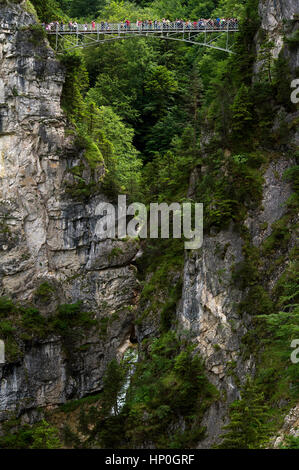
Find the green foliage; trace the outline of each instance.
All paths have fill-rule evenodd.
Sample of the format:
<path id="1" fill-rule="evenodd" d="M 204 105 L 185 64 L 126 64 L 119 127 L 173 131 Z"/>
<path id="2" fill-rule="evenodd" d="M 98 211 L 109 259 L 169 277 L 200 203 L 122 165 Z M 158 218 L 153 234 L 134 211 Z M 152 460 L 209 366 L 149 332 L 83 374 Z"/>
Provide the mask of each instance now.
<path id="1" fill-rule="evenodd" d="M 290 435 L 285 437 L 283 444 L 279 447 L 282 449 L 299 449 L 299 436 L 294 436 Z"/>
<path id="2" fill-rule="evenodd" d="M 150 112 L 153 116 L 158 118 L 164 114 L 167 107 L 172 100 L 174 95 L 178 90 L 178 83 L 175 78 L 174 72 L 170 71 L 164 66 L 160 65 L 160 66 L 153 67 L 148 70 L 144 88 L 146 94 L 145 96 L 149 95 L 150 98 L 148 103 L 145 108 L 145 112 Z"/>
<path id="3" fill-rule="evenodd" d="M 297 29 L 292 35 L 286 38 L 286 42 L 291 49 L 295 50 L 298 48 L 299 42 L 299 30 Z"/>
<path id="4" fill-rule="evenodd" d="M 103 165 L 104 161 L 102 154 L 98 147 L 91 137 L 87 136 L 80 132 L 76 139 L 75 144 L 79 151 L 81 150 L 84 152 L 84 156 L 88 163 L 91 169 L 95 170 Z"/>
<path id="5" fill-rule="evenodd" d="M 86 145 L 85 157 L 89 163 L 90 167 L 94 170 L 99 164 L 103 162 L 103 158 L 101 153 L 98 147 L 94 142 L 90 141 L 89 141 L 87 147 Z"/>
<path id="6" fill-rule="evenodd" d="M 121 194 L 129 194 L 132 198 L 139 190 L 140 180 L 141 176 L 140 172 L 142 164 L 137 151 L 132 144 L 134 134 L 132 130 L 126 126 L 110 107 L 101 107 L 94 115 L 94 122 L 93 135 L 103 156 L 107 172 L 103 183 L 103 187 L 105 191 L 112 195 Z"/>
<path id="7" fill-rule="evenodd" d="M 76 400 L 71 400 L 60 406 L 59 410 L 64 413 L 71 413 L 78 409 L 86 404 L 89 405 L 96 403 L 100 399 L 101 395 L 97 394 L 98 395 L 93 395 L 89 396 Z"/>
<path id="8" fill-rule="evenodd" d="M 205 161 L 206 169 L 204 175 L 200 178 L 197 190 L 197 196 L 204 204 L 205 230 L 207 230 L 212 226 L 218 229 L 225 228 L 232 220 L 239 224 L 243 221 L 248 209 L 256 208 L 260 204 L 262 197 L 263 178 L 261 169 L 259 168 L 264 161 L 262 156 L 253 152 L 242 154 L 242 161 L 238 156 L 228 157 L 221 148 L 216 151 L 211 150 Z"/>
<path id="9" fill-rule="evenodd" d="M 191 169 L 192 161 L 192 157 L 189 155 L 177 155 L 170 151 L 168 151 L 164 154 L 156 154 L 151 162 L 148 163 L 144 169 L 143 173 L 147 191 L 145 194 L 146 199 L 153 201 L 153 196 L 158 197 L 158 202 L 175 200 L 175 196 L 183 197 L 188 184 L 188 172 L 186 169 Z"/>
<path id="10" fill-rule="evenodd" d="M 41 25 L 37 24 L 32 24 L 31 26 L 30 24 L 29 30 L 31 34 L 31 41 L 32 41 L 34 45 L 39 45 L 41 41 L 42 41 L 46 38 L 46 34 L 45 30 Z"/>
<path id="11" fill-rule="evenodd" d="M 60 305 L 52 315 L 47 317 L 42 316 L 38 309 L 31 306 L 22 306 L 13 302 L 6 297 L 0 297 L 0 336 L 5 339 L 6 357 L 8 362 L 13 362 L 21 357 L 24 343 L 33 339 L 43 339 L 52 334 L 61 335 L 63 339 L 67 341 L 75 336 L 81 335 L 87 330 L 98 326 L 98 322 L 94 318 L 93 312 L 86 312 L 82 307 L 82 303 L 68 304 Z M 38 301 L 44 302 L 46 298 L 39 296 L 42 294 L 46 296 L 52 294 L 52 287 L 46 283 L 42 283 L 37 290 L 39 293 Z"/>
<path id="12" fill-rule="evenodd" d="M 61 447 L 61 444 L 58 436 L 58 432 L 56 428 L 50 425 L 43 419 L 40 424 L 33 428 L 32 435 L 32 445 L 29 447 L 32 449 L 57 449 Z"/>
<path id="13" fill-rule="evenodd" d="M 89 91 L 86 97 L 84 96 L 88 86 L 88 76 L 83 57 L 75 52 L 64 55 L 62 60 L 67 70 L 62 99 L 62 104 L 70 119 L 77 128 L 76 146 L 79 150 L 84 152 L 84 156 L 92 170 L 97 170 L 105 165 L 106 172 L 105 177 L 101 183 L 101 188 L 111 196 L 121 193 L 129 194 L 133 197 L 139 190 L 140 180 L 141 161 L 137 151 L 132 144 L 134 135 L 133 130 L 124 124 L 119 116 L 115 114 L 109 106 L 99 106 L 96 104 L 101 102 L 101 91 L 99 87 Z M 82 199 L 90 196 L 100 188 L 99 181 L 85 182 L 80 173 L 75 172 L 75 185 L 68 186 L 67 191 L 74 197 Z"/>
<path id="14" fill-rule="evenodd" d="M 262 285 L 253 284 L 249 289 L 245 299 L 241 301 L 238 305 L 238 311 L 241 315 L 245 313 L 253 316 L 255 315 L 270 314 L 273 310 L 273 303 L 268 293 Z"/>
<path id="15" fill-rule="evenodd" d="M 209 383 L 204 374 L 202 361 L 187 342 L 181 343 L 172 331 L 152 341 L 146 347 L 146 355 L 142 361 L 137 363 L 135 372 L 131 380 L 131 385 L 127 394 L 126 403 L 122 410 L 117 409 L 117 397 L 124 382 L 126 366 L 113 361 L 108 365 L 104 381 L 104 394 L 102 402 L 102 409 L 95 420 L 96 426 L 90 437 L 90 442 L 97 442 L 102 448 L 128 448 L 144 446 L 151 442 L 158 448 L 189 448 L 204 437 L 204 430 L 199 423 L 205 407 L 215 399 L 217 395 L 216 390 Z M 185 423 L 185 431 L 178 430 L 173 433 L 170 428 L 176 421 L 180 415 Z M 110 415 L 113 407 L 114 413 Z"/>
<path id="16" fill-rule="evenodd" d="M 286 249 L 291 236 L 289 224 L 288 224 L 290 217 L 288 214 L 281 219 L 272 224 L 271 229 L 272 227 L 272 232 L 270 236 L 265 240 L 262 246 L 262 253 L 265 255 L 274 254 L 277 250 L 281 250 Z"/>
<path id="17" fill-rule="evenodd" d="M 12 420 L 4 423 L 4 435 L 0 437 L 0 449 L 58 449 L 62 447 L 57 428 L 51 425 L 45 420 L 42 421 L 32 426 L 26 425 L 19 427 L 19 422 Z"/>
<path id="18" fill-rule="evenodd" d="M 232 59 L 232 67 L 229 72 L 232 72 L 233 78 L 237 81 L 240 86 L 243 82 L 247 86 L 251 85 L 252 77 L 253 63 L 254 63 L 256 51 L 255 50 L 254 38 L 260 25 L 261 20 L 258 13 L 258 0 L 247 0 L 239 23 L 239 32 L 236 43 L 234 47 L 236 54 Z"/>
<path id="19" fill-rule="evenodd" d="M 175 316 L 177 306 L 178 302 L 181 297 L 182 293 L 182 281 L 178 281 L 173 287 L 170 287 L 169 291 L 168 298 L 161 311 L 161 318 L 160 323 L 162 331 L 168 331 L 171 327 L 173 323 Z"/>
<path id="20" fill-rule="evenodd" d="M 272 293 L 273 304 L 271 310 L 262 315 L 257 315 L 253 321 L 253 327 L 243 338 L 245 350 L 254 355 L 257 365 L 256 382 L 260 390 L 264 392 L 266 402 L 273 417 L 273 423 L 276 429 L 280 428 L 282 424 L 282 416 L 286 414 L 291 406 L 297 402 L 299 380 L 297 364 L 291 363 L 291 355 L 292 351 L 291 344 L 292 340 L 298 338 L 299 313 L 298 308 L 299 302 L 298 279 L 298 263 L 292 253 L 292 260 L 277 283 Z M 288 404 L 282 407 L 281 402 Z M 262 313 L 258 307 L 257 312 Z"/>
<path id="21" fill-rule="evenodd" d="M 241 394 L 241 399 L 233 403 L 230 408 L 230 423 L 222 428 L 227 431 L 223 436 L 223 440 L 217 448 L 232 449 L 251 449 L 264 448 L 269 441 L 272 429 L 269 420 L 269 413 L 264 399 L 264 395 L 254 383 L 252 379 L 248 378 L 242 389 Z"/>
<path id="22" fill-rule="evenodd" d="M 292 89 L 291 88 L 292 76 L 287 58 L 284 55 L 284 50 L 282 50 L 278 58 L 274 63 L 273 72 L 273 81 L 275 89 L 277 102 L 282 105 L 288 110 L 292 109 L 293 105 L 291 102 L 290 97 Z"/>
<path id="23" fill-rule="evenodd" d="M 170 327 L 175 317 L 176 307 L 178 301 L 181 295 L 182 283 L 181 276 L 184 260 L 184 246 L 182 240 L 178 239 L 168 239 L 164 240 L 153 240 L 146 245 L 146 249 L 143 257 L 138 261 L 138 265 L 140 276 L 143 286 L 140 302 L 141 306 L 140 313 L 135 322 L 140 323 L 152 312 L 155 316 L 159 315 L 161 320 L 161 329 L 166 332 Z"/>
<path id="24" fill-rule="evenodd" d="M 36 10 L 34 6 L 30 0 L 26 0 L 26 2 L 25 7 L 27 12 L 31 14 L 35 17 L 37 18 L 37 14 Z"/>
<path id="25" fill-rule="evenodd" d="M 47 304 L 52 298 L 53 294 L 55 290 L 53 286 L 47 282 L 42 282 L 36 290 L 35 293 L 35 299 L 40 302 L 44 304 Z"/>
<path id="26" fill-rule="evenodd" d="M 11 299 L 5 296 L 4 297 L 0 297 L 0 318 L 5 318 L 7 314 L 8 315 L 14 312 L 15 310 L 15 306 Z"/>
<path id="27" fill-rule="evenodd" d="M 107 0 L 73 0 L 70 2 L 69 9 L 69 13 L 71 17 L 77 18 L 81 18 L 92 17 L 94 18 L 100 8 L 101 8 L 105 5 L 106 1 Z"/>
<path id="28" fill-rule="evenodd" d="M 26 309 L 22 309 L 21 326 L 34 337 L 43 337 L 47 326 L 44 317 L 42 317 L 38 310 L 34 308 L 28 308 Z"/>
<path id="29" fill-rule="evenodd" d="M 261 62 L 261 66 L 259 71 L 260 79 L 261 81 L 266 82 L 269 84 L 271 84 L 273 80 L 273 66 L 274 62 L 273 53 L 273 49 L 275 45 L 272 41 L 265 40 L 261 45 L 259 51 L 259 53 L 257 59 Z"/>
<path id="30" fill-rule="evenodd" d="M 253 119 L 252 112 L 252 108 L 253 104 L 251 101 L 248 87 L 243 83 L 240 88 L 235 97 L 232 107 L 232 129 L 237 139 L 243 139 L 245 135 L 247 136 L 250 129 L 250 124 Z"/>
<path id="31" fill-rule="evenodd" d="M 109 363 L 103 379 L 104 392 L 103 393 L 103 413 L 109 414 L 111 408 L 116 416 L 119 413 L 118 404 L 118 396 L 126 378 L 127 368 L 124 363 L 120 364 L 114 359 Z"/>
<path id="32" fill-rule="evenodd" d="M 52 319 L 52 324 L 54 328 L 60 335 L 65 336 L 70 336 L 72 328 L 90 328 L 98 323 L 93 318 L 92 312 L 86 312 L 82 311 L 82 304 L 80 301 L 74 304 L 68 304 L 60 305 L 58 308 L 57 314 L 53 320 Z"/>
<path id="33" fill-rule="evenodd" d="M 91 180 L 83 178 L 84 170 L 86 169 L 86 165 L 81 160 L 81 163 L 71 168 L 70 171 L 74 176 L 74 181 L 71 183 L 67 183 L 66 188 L 66 193 L 70 194 L 73 199 L 86 200 L 99 191 L 101 178 L 99 178 L 98 171 L 100 175 L 103 170 L 103 158 L 97 146 L 91 141 L 92 140 L 78 134 L 75 142 L 78 150 L 83 153 L 86 162 L 92 170 L 92 175 L 90 179 Z M 89 154 L 88 150 L 92 150 Z"/>
<path id="34" fill-rule="evenodd" d="M 193 446 L 195 439 L 204 437 L 204 431 L 201 427 L 199 434 L 201 412 L 206 404 L 216 398 L 215 390 L 208 382 L 204 375 L 202 362 L 198 356 L 192 352 L 192 347 L 185 344 L 181 346 L 174 334 L 170 332 L 153 341 L 147 349 L 148 353 L 146 359 L 137 365 L 137 369 L 133 379 L 128 401 L 129 410 L 128 436 L 132 437 L 135 445 L 144 442 L 154 442 L 157 448 L 175 448 L 183 443 L 187 448 Z M 176 431 L 173 436 L 168 432 L 172 422 L 177 420 L 177 416 L 182 416 L 186 424 L 185 431 Z"/>
<path id="35" fill-rule="evenodd" d="M 143 10 L 139 8 L 136 8 L 136 4 L 129 0 L 122 0 L 120 1 L 116 0 L 102 1 L 103 5 L 99 12 L 99 20 L 107 20 L 108 17 L 111 22 L 118 22 L 123 21 L 127 18 L 132 21 L 136 21 L 140 16 L 143 12 Z"/>
<path id="36" fill-rule="evenodd" d="M 284 178 L 291 183 L 292 187 L 297 194 L 298 194 L 299 188 L 299 164 L 288 169 L 284 174 Z"/>
<path id="37" fill-rule="evenodd" d="M 55 21 L 59 20 L 65 17 L 59 8 L 58 2 L 55 0 L 30 0 L 33 5 L 40 21 L 50 23 L 48 22 Z"/>
<path id="38" fill-rule="evenodd" d="M 83 93 L 88 89 L 88 76 L 82 56 L 76 52 L 71 52 L 63 54 L 61 60 L 66 69 L 66 74 L 61 101 L 61 105 L 68 115 L 71 121 L 75 123 L 83 119 L 85 107 L 84 104 Z"/>
<path id="39" fill-rule="evenodd" d="M 278 395 L 282 394 L 294 398 L 298 395 L 299 387 L 298 365 L 291 362 L 290 357 L 292 350 L 290 346 L 293 339 L 297 339 L 299 332 L 299 300 L 298 277 L 299 269 L 297 260 L 293 260 L 289 265 L 284 273 L 276 285 L 275 292 L 278 297 L 276 304 L 276 310 L 271 315 L 261 316 L 259 320 L 263 326 L 264 332 L 266 331 L 263 342 L 265 346 L 262 371 L 271 365 L 271 369 L 275 370 L 270 380 L 270 384 L 277 376 L 278 382 L 274 390 L 268 389 L 271 394 Z M 266 354 L 271 355 L 268 359 Z"/>

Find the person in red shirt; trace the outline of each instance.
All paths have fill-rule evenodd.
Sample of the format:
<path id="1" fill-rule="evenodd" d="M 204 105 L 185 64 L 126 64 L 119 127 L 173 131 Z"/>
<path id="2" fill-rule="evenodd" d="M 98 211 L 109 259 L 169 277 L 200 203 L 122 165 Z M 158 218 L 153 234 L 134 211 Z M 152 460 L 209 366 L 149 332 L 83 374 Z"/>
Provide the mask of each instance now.
<path id="1" fill-rule="evenodd" d="M 92 23 L 92 30 L 95 30 L 96 25 L 94 20 Z"/>

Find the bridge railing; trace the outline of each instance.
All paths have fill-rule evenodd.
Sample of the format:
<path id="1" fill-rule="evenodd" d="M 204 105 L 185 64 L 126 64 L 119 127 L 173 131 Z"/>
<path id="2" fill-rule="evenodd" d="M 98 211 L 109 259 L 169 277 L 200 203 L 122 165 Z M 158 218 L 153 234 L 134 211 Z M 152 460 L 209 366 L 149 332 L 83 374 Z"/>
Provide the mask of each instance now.
<path id="1" fill-rule="evenodd" d="M 44 25 L 47 32 L 50 33 L 89 33 L 110 33 L 145 32 L 177 32 L 206 31 L 213 32 L 230 30 L 238 30 L 238 21 L 233 19 L 219 22 L 211 20 L 203 20 L 196 22 L 174 22 L 140 23 L 142 24 L 132 23 L 128 24 L 124 23 L 110 23 L 104 22 L 91 25 L 92 24 L 66 24 L 68 25 L 56 24 Z"/>

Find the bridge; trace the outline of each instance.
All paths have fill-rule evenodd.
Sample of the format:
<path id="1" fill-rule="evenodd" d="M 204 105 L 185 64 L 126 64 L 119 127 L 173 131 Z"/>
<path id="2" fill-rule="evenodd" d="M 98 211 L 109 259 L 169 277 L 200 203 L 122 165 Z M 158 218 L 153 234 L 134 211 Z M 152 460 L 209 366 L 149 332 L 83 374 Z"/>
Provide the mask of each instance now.
<path id="1" fill-rule="evenodd" d="M 128 25 L 124 24 L 117 24 L 105 23 L 89 25 L 72 25 L 74 26 L 56 24 L 53 26 L 49 25 L 45 27 L 48 35 L 56 37 L 56 50 L 59 54 L 66 50 L 70 51 L 79 48 L 84 48 L 100 44 L 118 40 L 123 40 L 135 37 L 153 37 L 161 39 L 183 42 L 190 44 L 216 49 L 229 53 L 233 53 L 231 37 L 240 30 L 237 20 L 232 20 L 224 21 L 219 24 L 209 20 L 203 20 L 202 22 L 164 23 L 142 25 L 132 24 Z M 216 41 L 225 34 L 225 44 L 222 48 Z"/>

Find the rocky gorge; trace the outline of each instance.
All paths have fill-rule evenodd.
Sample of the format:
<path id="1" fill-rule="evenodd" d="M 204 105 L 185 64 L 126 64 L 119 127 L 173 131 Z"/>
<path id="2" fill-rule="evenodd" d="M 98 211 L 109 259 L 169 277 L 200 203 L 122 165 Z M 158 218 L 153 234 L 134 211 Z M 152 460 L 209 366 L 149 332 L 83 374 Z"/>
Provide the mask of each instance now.
<path id="1" fill-rule="evenodd" d="M 121 357 L 129 345 L 138 341 L 142 357 L 146 352 L 143 342 L 159 335 L 159 318 L 153 314 L 143 318 L 142 290 L 136 266 L 142 263 L 140 242 L 132 239 L 99 239 L 96 226 L 99 220 L 96 209 L 99 203 L 109 202 L 109 198 L 101 189 L 81 200 L 73 196 L 71 189 L 76 181 L 76 168 L 80 167 L 86 185 L 105 177 L 104 162 L 91 167 L 86 160 L 86 150 L 80 146 L 61 104 L 66 72 L 46 38 L 36 39 L 34 30 L 29 28 L 37 21 L 24 2 L 0 2 L 0 294 L 18 305 L 33 305 L 46 321 L 51 321 L 60 305 L 80 305 L 80 311 L 90 313 L 91 324 L 70 338 L 54 330 L 38 335 L 15 331 L 15 339 L 7 354 L 7 363 L 0 366 L 0 420 L 3 424 L 14 415 L 23 422 L 33 424 L 43 416 L 43 410 L 53 409 L 70 401 L 102 392 L 104 375 L 110 361 Z M 259 253 L 263 289 L 270 294 L 290 262 L 290 255 L 296 247 L 296 226 L 298 214 L 290 213 L 287 203 L 293 192 L 292 184 L 283 175 L 295 165 L 295 158 L 289 155 L 299 144 L 298 111 L 286 110 L 280 105 L 271 129 L 272 134 L 280 128 L 282 116 L 289 129 L 288 142 L 273 150 L 274 157 L 262 164 L 263 180 L 259 204 L 249 208 L 244 221 L 246 233 L 236 230 L 234 221 L 221 230 L 210 229 L 200 250 L 185 253 L 183 271 L 174 270 L 172 284 L 182 277 L 181 291 L 176 303 L 174 330 L 188 332 L 196 351 L 201 355 L 208 380 L 220 394 L 204 410 L 201 423 L 206 429 L 206 436 L 197 443 L 198 448 L 209 448 L 218 443 L 223 425 L 228 423 L 229 404 L 240 398 L 240 392 L 248 375 L 253 375 L 257 367 L 255 354 L 251 350 L 244 355 L 244 338 L 253 329 L 252 316 L 246 306 L 241 316 L 238 307 L 250 294 L 250 285 L 240 282 L 249 247 Z M 271 53 L 276 60 L 281 52 L 288 61 L 290 73 L 295 76 L 299 67 L 298 48 L 287 47 L 284 39 L 298 31 L 298 6 L 296 0 L 259 0 L 261 25 L 253 40 L 256 56 L 252 81 L 256 80 L 265 59 L 258 57 L 265 36 L 272 42 Z M 288 215 L 289 233 L 287 248 L 278 246 L 274 254 L 265 250 L 265 244 L 275 229 L 275 224 Z M 209 172 L 209 166 L 204 164 L 190 174 L 189 195 L 195 194 L 202 178 Z M 292 428 L 291 435 L 298 435 L 292 423 L 298 422 L 298 406 L 287 415 L 283 429 Z M 248 300 L 256 309 L 262 299 Z M 203 161 L 207 151 L 202 138 Z M 145 305 L 150 311 L 152 299 Z M 227 149 L 227 160 L 232 154 Z"/>

